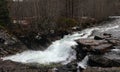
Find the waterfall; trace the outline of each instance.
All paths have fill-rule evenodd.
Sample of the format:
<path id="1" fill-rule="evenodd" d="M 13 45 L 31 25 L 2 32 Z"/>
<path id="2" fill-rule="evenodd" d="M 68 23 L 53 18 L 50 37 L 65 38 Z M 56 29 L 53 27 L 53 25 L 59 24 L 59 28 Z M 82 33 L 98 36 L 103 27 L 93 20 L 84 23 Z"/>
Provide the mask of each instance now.
<path id="1" fill-rule="evenodd" d="M 94 31 L 98 31 L 100 32 L 111 31 L 109 30 L 113 31 L 114 29 L 118 29 L 119 27 L 120 19 L 117 19 L 117 20 L 111 23 L 110 23 L 107 25 L 100 26 L 86 29 L 82 31 L 73 33 L 72 35 L 68 35 L 64 36 L 65 37 L 52 43 L 46 50 L 42 51 L 36 51 L 28 50 L 21 53 L 16 54 L 11 56 L 4 57 L 1 59 L 5 60 L 9 60 L 17 62 L 26 63 L 33 63 L 44 64 L 57 63 L 66 64 L 71 62 L 71 61 L 76 59 L 76 51 L 70 47 L 77 45 L 78 44 L 74 41 L 77 39 L 87 38 L 91 38 L 90 37 L 93 32 Z M 83 67 L 84 68 L 85 68 L 87 63 L 86 62 L 88 59 L 88 55 L 83 61 L 78 64 L 78 65 Z M 117 23 L 115 22 L 118 21 Z"/>
<path id="2" fill-rule="evenodd" d="M 58 40 L 54 42 L 44 51 L 34 51 L 30 50 L 22 52 L 23 53 L 18 53 L 18 54 L 2 58 L 4 60 L 11 60 L 16 62 L 27 63 L 33 63 L 44 64 L 57 63 L 66 64 L 70 62 L 75 59 L 76 59 L 76 54 L 75 50 L 70 47 L 77 45 L 77 44 L 74 40 L 82 38 L 86 38 L 91 35 L 91 34 L 94 29 L 87 29 L 85 30 L 81 31 L 83 32 L 77 32 L 71 35 L 68 35 L 63 38 L 64 39 Z"/>

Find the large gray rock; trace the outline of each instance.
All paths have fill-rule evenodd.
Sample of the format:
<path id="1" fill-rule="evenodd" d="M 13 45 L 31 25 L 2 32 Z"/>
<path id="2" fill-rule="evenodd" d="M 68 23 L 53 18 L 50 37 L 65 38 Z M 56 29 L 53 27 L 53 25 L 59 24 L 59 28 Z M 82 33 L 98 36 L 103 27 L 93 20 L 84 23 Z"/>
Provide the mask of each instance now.
<path id="1" fill-rule="evenodd" d="M 81 40 L 76 40 L 76 41 L 82 49 L 88 52 L 92 52 L 98 54 L 96 53 L 100 54 L 98 53 L 104 53 L 108 51 L 113 48 L 113 45 L 108 42 L 109 41 L 104 40 L 100 40 L 88 39 L 79 39 Z"/>
<path id="2" fill-rule="evenodd" d="M 95 66 L 109 67 L 120 67 L 120 49 L 113 49 L 109 52 L 107 52 L 103 55 L 90 55 L 89 58 L 90 59 L 89 62 L 90 65 Z"/>
<path id="3" fill-rule="evenodd" d="M 26 46 L 27 45 L 25 45 L 19 40 L 14 36 L 9 34 L 7 31 L 1 30 L 0 31 L 0 41 L 1 39 L 0 44 L 0 57 L 2 57 L 8 55 L 14 54 L 20 52 L 21 52 L 28 49 Z"/>
<path id="4" fill-rule="evenodd" d="M 120 67 L 120 39 L 116 38 L 117 37 L 112 37 L 112 35 L 110 34 L 104 33 L 103 36 L 95 36 L 95 38 L 93 39 L 80 39 L 75 41 L 78 43 L 77 50 L 76 48 L 77 52 L 77 59 L 80 60 L 82 59 L 82 56 L 89 55 L 89 62 L 88 62 L 90 66 L 106 67 Z"/>

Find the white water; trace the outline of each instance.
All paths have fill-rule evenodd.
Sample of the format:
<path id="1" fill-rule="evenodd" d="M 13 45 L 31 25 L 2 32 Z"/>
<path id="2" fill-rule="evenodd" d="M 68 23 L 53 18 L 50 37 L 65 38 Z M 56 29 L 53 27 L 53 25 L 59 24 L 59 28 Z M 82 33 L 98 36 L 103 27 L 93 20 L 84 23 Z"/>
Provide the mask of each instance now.
<path id="1" fill-rule="evenodd" d="M 21 53 L 14 55 L 2 58 L 4 60 L 11 60 L 16 62 L 27 63 L 33 63 L 44 64 L 55 63 L 59 63 L 66 64 L 70 62 L 75 59 L 76 59 L 76 54 L 75 50 L 74 50 L 70 47 L 77 45 L 77 44 L 74 40 L 82 38 L 87 38 L 90 34 L 91 36 L 91 34 L 94 29 L 87 29 L 82 32 L 80 33 L 75 33 L 72 35 L 68 35 L 63 38 L 63 39 L 53 42 L 52 45 L 51 45 L 44 51 L 32 51 L 28 50 L 30 51 L 25 51 Z M 86 35 L 83 35 L 84 34 Z"/>
<path id="2" fill-rule="evenodd" d="M 77 72 L 80 72 L 79 68 L 82 67 L 80 68 L 86 69 L 88 65 L 87 65 L 89 58 L 89 56 L 87 56 L 80 62 L 78 62 L 77 66 L 78 64 L 77 68 Z"/>
<path id="3" fill-rule="evenodd" d="M 54 42 L 44 51 L 30 51 L 30 50 L 22 52 L 23 53 L 19 53 L 15 55 L 4 57 L 1 59 L 6 60 L 11 60 L 16 62 L 27 63 L 33 63 L 44 64 L 57 63 L 66 64 L 70 62 L 75 59 L 76 59 L 76 54 L 75 50 L 74 50 L 70 47 L 77 45 L 77 43 L 73 40 L 85 38 L 90 38 L 90 36 L 94 30 L 101 32 L 113 30 L 119 28 L 119 25 L 120 21 L 119 21 L 120 19 L 118 19 L 119 22 L 116 24 L 117 19 L 116 21 L 111 24 L 109 24 L 105 26 L 100 26 L 96 27 L 83 30 L 84 31 L 73 33 L 75 34 L 65 36 L 63 39 L 59 40 L 58 40 Z M 82 68 L 86 68 L 86 64 L 87 64 L 86 62 L 88 59 L 86 56 L 85 60 L 84 60 L 77 65 L 84 67 Z"/>
<path id="4" fill-rule="evenodd" d="M 82 61 L 78 63 L 78 69 L 80 67 L 84 69 L 88 68 L 87 67 L 87 63 L 89 59 L 89 57 L 87 55 Z"/>

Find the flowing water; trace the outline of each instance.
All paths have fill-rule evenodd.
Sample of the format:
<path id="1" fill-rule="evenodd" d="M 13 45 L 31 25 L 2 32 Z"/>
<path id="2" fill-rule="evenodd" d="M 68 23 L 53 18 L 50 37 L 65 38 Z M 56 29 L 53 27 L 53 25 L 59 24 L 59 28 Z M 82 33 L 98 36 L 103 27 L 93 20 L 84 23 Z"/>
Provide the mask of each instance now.
<path id="1" fill-rule="evenodd" d="M 42 51 L 33 51 L 31 50 L 25 51 L 21 53 L 16 54 L 11 56 L 4 57 L 1 59 L 5 60 L 9 60 L 17 62 L 26 63 L 33 63 L 44 64 L 57 63 L 66 64 L 76 59 L 76 52 L 73 48 L 72 50 L 72 46 L 78 45 L 77 44 L 74 40 L 78 39 L 87 38 L 92 38 L 93 36 L 94 35 L 95 35 L 95 31 L 97 31 L 97 33 L 100 32 L 100 33 L 103 32 L 107 32 L 112 33 L 116 36 L 120 34 L 116 33 L 118 34 L 114 34 L 114 32 L 119 32 L 120 30 L 119 25 L 120 27 L 120 17 L 118 16 L 119 17 L 115 19 L 117 20 L 111 21 L 113 22 L 106 23 L 106 25 L 99 26 L 91 28 L 86 29 L 82 31 L 73 33 L 72 35 L 68 35 L 64 36 L 65 37 L 52 43 L 46 50 Z M 84 60 L 78 63 L 78 66 L 80 66 L 84 68 L 86 68 L 88 57 L 87 55 Z M 94 31 L 94 34 L 93 33 Z"/>

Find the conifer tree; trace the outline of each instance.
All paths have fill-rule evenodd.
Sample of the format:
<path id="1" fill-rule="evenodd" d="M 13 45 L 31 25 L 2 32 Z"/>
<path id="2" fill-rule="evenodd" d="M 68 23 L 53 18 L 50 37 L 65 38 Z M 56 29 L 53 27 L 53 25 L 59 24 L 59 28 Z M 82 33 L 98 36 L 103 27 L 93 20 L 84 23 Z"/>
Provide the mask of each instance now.
<path id="1" fill-rule="evenodd" d="M 5 0 L 0 0 L 0 26 L 6 26 L 10 23 L 9 20 L 9 15 L 7 7 L 7 1 Z"/>

